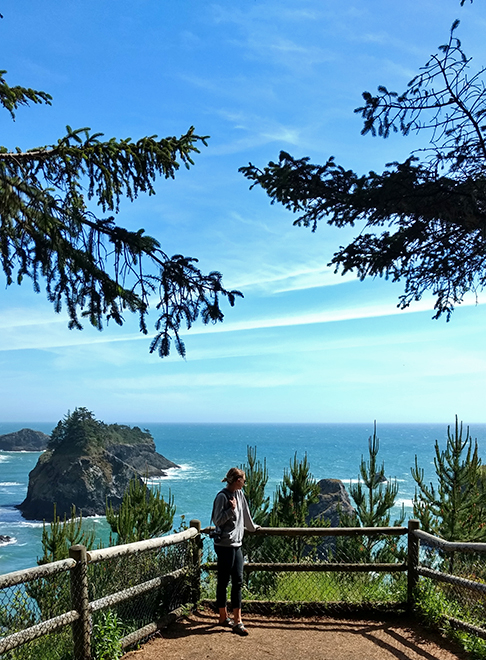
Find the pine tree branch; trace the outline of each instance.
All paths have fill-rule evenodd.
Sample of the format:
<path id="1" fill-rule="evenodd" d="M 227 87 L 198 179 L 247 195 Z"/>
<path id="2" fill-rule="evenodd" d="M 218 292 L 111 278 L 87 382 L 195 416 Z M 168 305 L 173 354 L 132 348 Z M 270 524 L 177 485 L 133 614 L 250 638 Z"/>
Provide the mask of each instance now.
<path id="1" fill-rule="evenodd" d="M 177 254 L 169 258 L 155 238 L 145 235 L 144 230 L 130 231 L 116 223 L 114 216 L 99 217 L 95 210 L 117 214 L 122 196 L 132 201 L 141 193 L 155 194 L 155 183 L 158 178 L 174 178 L 181 165 L 190 168 L 201 145 L 207 145 L 207 136 L 196 136 L 193 126 L 183 136 L 159 139 L 155 135 L 133 142 L 131 138 L 102 140 L 102 133 L 91 133 L 89 128 L 73 129 L 68 126 L 66 135 L 55 144 L 26 151 L 0 148 L 0 260 L 8 285 L 31 278 L 35 292 L 45 283 L 47 297 L 57 313 L 65 306 L 69 316 L 69 327 L 81 329 L 84 317 L 99 330 L 111 319 L 122 326 L 125 312 L 138 313 L 141 333 L 147 334 L 146 318 L 151 306 L 156 308 L 155 333 L 150 349 L 163 357 L 169 354 L 172 340 L 181 356 L 185 357 L 185 347 L 179 333 L 183 327 L 190 328 L 199 317 L 205 324 L 223 321 L 221 300 L 226 299 L 232 307 L 241 293 L 223 288 L 221 273 L 215 271 L 204 274 L 196 267 L 197 259 Z M 50 102 L 50 95 L 30 89 L 9 87 L 0 72 L 0 102 L 12 115 L 16 107 L 30 103 Z"/>
<path id="2" fill-rule="evenodd" d="M 382 173 L 371 172 L 362 176 L 337 164 L 331 156 L 324 165 L 312 165 L 307 158 L 297 159 L 282 151 L 277 162 L 272 161 L 263 169 L 251 164 L 239 169 L 251 183 L 250 187 L 261 186 L 268 194 L 272 203 L 278 203 L 297 215 L 294 224 L 316 230 L 320 221 L 339 228 L 360 225 L 360 231 L 350 243 L 338 249 L 328 264 L 340 273 L 355 272 L 359 279 L 378 276 L 404 282 L 404 293 L 399 298 L 399 307 L 406 308 L 430 290 L 435 298 L 435 319 L 445 313 L 447 319 L 468 293 L 476 294 L 486 286 L 486 143 L 484 126 L 486 117 L 486 87 L 484 81 L 485 68 L 470 75 L 471 60 L 467 58 L 455 33 L 460 22 L 456 21 L 452 27 L 448 43 L 440 47 L 401 95 L 380 85 L 377 96 L 364 92 L 365 105 L 355 109 L 364 119 L 363 132 L 386 137 L 393 131 L 407 135 L 412 131 L 429 131 L 429 145 L 414 152 L 402 163 L 390 163 Z"/>

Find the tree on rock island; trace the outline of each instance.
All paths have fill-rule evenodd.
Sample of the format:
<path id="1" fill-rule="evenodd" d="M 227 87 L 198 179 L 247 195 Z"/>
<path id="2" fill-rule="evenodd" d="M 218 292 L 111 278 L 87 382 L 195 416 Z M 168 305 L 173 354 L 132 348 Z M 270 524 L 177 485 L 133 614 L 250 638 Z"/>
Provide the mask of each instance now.
<path id="1" fill-rule="evenodd" d="M 157 312 L 155 327 L 156 333 L 149 350 L 168 356 L 173 340 L 180 355 L 185 356 L 185 348 L 179 334 L 181 327 L 189 327 L 200 317 L 204 323 L 223 321 L 221 299 L 226 297 L 231 307 L 240 292 L 225 290 L 220 272 L 202 273 L 197 266 L 197 259 L 179 254 L 169 257 L 155 238 L 145 235 L 144 230 L 131 231 L 115 222 L 122 197 L 132 201 L 141 193 L 155 194 L 154 184 L 158 177 L 173 178 L 182 164 L 189 169 L 201 145 L 206 145 L 207 137 L 197 135 L 192 127 L 182 136 L 159 139 L 155 134 L 133 141 L 129 138 L 104 140 L 102 134 L 86 128 L 76 129 L 67 126 L 66 134 L 50 145 L 27 150 L 0 146 L 0 262 L 8 285 L 30 278 L 35 291 L 39 292 L 44 283 L 48 299 L 59 313 L 64 305 L 69 315 L 69 327 L 81 329 L 83 319 L 99 330 L 110 320 L 122 326 L 125 312 L 138 314 L 141 332 L 147 334 L 147 314 L 154 299 Z M 0 70 L 0 104 L 14 119 L 17 108 L 31 104 L 51 104 L 51 96 L 45 92 L 7 84 L 4 72 Z"/>
<path id="2" fill-rule="evenodd" d="M 376 95 L 364 92 L 364 104 L 355 110 L 364 120 L 362 133 L 387 137 L 392 133 L 426 133 L 430 141 L 421 150 L 413 152 L 405 161 L 388 164 L 383 172 L 360 175 L 336 163 L 332 156 L 322 165 L 311 164 L 308 158 L 295 158 L 282 150 L 277 162 L 270 162 L 263 170 L 251 164 L 239 170 L 255 185 L 260 185 L 274 201 L 299 215 L 294 224 L 315 230 L 321 220 L 335 227 L 358 226 L 357 236 L 346 246 L 341 246 L 328 264 L 343 274 L 354 270 L 360 279 L 377 276 L 404 281 L 404 292 L 399 299 L 399 307 L 406 308 L 429 290 L 435 297 L 435 319 L 444 314 L 449 318 L 455 306 L 463 301 L 465 294 L 481 290 L 486 284 L 486 90 L 484 80 L 485 68 L 474 71 L 455 33 L 460 21 L 454 21 L 448 41 L 423 67 L 404 92 L 399 94 L 380 86 Z"/>
<path id="3" fill-rule="evenodd" d="M 84 407 L 74 409 L 73 413 L 69 412 L 58 423 L 51 433 L 51 437 L 48 446 L 49 451 L 64 446 L 70 450 L 87 451 L 91 448 L 98 448 L 103 445 L 104 424 L 96 419 L 91 411 Z"/>

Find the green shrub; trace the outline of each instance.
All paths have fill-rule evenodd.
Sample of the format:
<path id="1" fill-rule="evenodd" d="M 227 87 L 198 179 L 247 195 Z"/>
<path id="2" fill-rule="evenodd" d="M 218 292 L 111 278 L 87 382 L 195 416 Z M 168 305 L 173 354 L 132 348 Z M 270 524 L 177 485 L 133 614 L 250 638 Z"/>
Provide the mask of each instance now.
<path id="1" fill-rule="evenodd" d="M 116 613 L 112 611 L 101 612 L 93 626 L 92 645 L 92 651 L 94 660 L 116 660 L 122 656 L 123 652 L 121 644 L 121 639 L 123 636 L 123 627 Z"/>

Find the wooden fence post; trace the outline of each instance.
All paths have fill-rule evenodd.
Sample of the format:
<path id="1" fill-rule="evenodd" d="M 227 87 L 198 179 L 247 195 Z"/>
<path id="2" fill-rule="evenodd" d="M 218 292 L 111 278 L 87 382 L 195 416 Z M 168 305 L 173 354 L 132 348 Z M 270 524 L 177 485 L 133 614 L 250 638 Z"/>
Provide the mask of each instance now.
<path id="1" fill-rule="evenodd" d="M 89 609 L 89 599 L 88 588 L 86 547 L 82 545 L 74 545 L 69 550 L 69 556 L 77 561 L 76 566 L 71 569 L 71 600 L 72 608 L 79 613 L 80 618 L 72 623 L 72 630 L 74 649 L 74 660 L 91 660 L 91 623 Z"/>
<path id="2" fill-rule="evenodd" d="M 193 539 L 194 549 L 193 557 L 194 567 L 194 575 L 192 589 L 192 597 L 195 605 L 200 600 L 201 594 L 201 574 L 202 552 L 202 540 L 200 532 L 201 530 L 201 522 L 196 519 L 190 520 L 190 527 L 195 528 L 198 532 L 198 536 Z"/>
<path id="3" fill-rule="evenodd" d="M 413 609 L 415 596 L 415 590 L 417 586 L 419 577 L 417 572 L 419 561 L 419 538 L 413 534 L 413 531 L 419 529 L 420 525 L 419 521 L 415 519 L 410 519 L 408 522 L 408 584 L 407 603 L 409 611 Z"/>

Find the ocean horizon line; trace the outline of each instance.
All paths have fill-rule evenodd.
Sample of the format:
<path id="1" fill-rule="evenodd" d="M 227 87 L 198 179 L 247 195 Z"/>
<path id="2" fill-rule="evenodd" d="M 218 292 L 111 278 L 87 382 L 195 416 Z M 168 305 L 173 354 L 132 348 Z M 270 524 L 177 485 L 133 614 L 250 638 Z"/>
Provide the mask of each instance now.
<path id="1" fill-rule="evenodd" d="M 340 425 L 359 426 L 371 424 L 394 426 L 423 426 L 450 425 L 455 423 L 455 420 L 441 421 L 380 421 L 378 420 L 368 421 L 196 421 L 156 421 L 138 420 L 126 421 L 126 420 L 114 422 L 108 416 L 107 420 L 99 420 L 108 423 L 114 423 L 122 425 L 137 425 L 137 426 L 150 424 L 167 425 L 220 425 L 224 426 L 239 425 L 270 425 L 274 426 L 278 425 L 285 426 L 328 426 Z M 59 420 L 55 421 L 29 420 L 8 420 L 4 421 L 0 421 L 0 425 L 38 424 L 55 426 Z M 486 421 L 466 421 L 459 419 L 465 426 L 476 425 L 486 425 Z"/>

